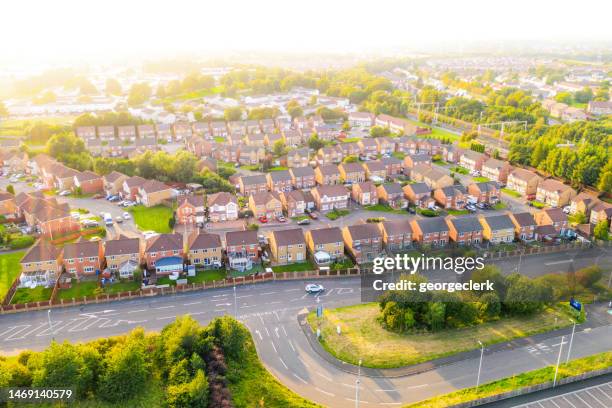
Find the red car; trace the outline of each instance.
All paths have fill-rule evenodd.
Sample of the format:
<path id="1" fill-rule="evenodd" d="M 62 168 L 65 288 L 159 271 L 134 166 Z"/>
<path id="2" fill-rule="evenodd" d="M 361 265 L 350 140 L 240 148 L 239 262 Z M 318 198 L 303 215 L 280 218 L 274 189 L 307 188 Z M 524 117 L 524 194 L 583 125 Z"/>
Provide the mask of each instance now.
<path id="1" fill-rule="evenodd" d="M 267 217 L 266 216 L 262 216 L 257 219 L 262 223 L 267 223 L 268 221 Z"/>

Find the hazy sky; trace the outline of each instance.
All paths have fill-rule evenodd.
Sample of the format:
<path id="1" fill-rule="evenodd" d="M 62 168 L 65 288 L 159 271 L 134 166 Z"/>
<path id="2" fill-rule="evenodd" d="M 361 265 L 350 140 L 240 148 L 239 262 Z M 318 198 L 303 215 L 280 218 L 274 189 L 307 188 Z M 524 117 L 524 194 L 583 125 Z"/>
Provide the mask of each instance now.
<path id="1" fill-rule="evenodd" d="M 293 1 L 260 0 L 240 1 L 232 0 L 208 1 L 80 0 L 8 0 L 2 2 L 3 19 L 0 25 L 0 53 L 10 59 L 41 61 L 64 58 L 80 59 L 131 54 L 160 56 L 187 51 L 215 51 L 243 49 L 269 51 L 345 51 L 354 52 L 378 50 L 401 46 L 412 48 L 443 42 L 455 44 L 459 47 L 468 42 L 491 42 L 500 44 L 509 40 L 521 41 L 528 40 L 612 40 L 610 21 L 612 14 L 612 0 L 512 0 L 508 1 L 490 0 L 395 0 L 315 0 Z"/>

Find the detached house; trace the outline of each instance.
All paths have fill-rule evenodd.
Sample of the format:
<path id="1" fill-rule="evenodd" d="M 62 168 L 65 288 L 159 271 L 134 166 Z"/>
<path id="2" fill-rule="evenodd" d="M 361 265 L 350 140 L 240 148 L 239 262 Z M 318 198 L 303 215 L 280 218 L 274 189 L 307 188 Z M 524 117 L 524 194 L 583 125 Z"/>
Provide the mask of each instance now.
<path id="1" fill-rule="evenodd" d="M 432 206 L 434 201 L 431 196 L 432 192 L 431 188 L 427 184 L 423 183 L 415 183 L 413 184 L 408 184 L 403 187 L 404 196 L 414 205 L 419 208 L 428 208 L 431 204 Z"/>
<path id="2" fill-rule="evenodd" d="M 508 176 L 511 170 L 512 170 L 512 166 L 507 162 L 492 158 L 490 158 L 482 164 L 481 175 L 494 181 L 504 184 L 507 182 Z"/>
<path id="3" fill-rule="evenodd" d="M 365 182 L 357 183 L 352 186 L 351 196 L 353 200 L 361 205 L 371 205 L 378 204 L 378 198 L 376 185 L 370 181 Z"/>
<path id="4" fill-rule="evenodd" d="M 223 252 L 220 236 L 218 234 L 200 233 L 198 231 L 194 231 L 188 238 L 187 249 L 187 258 L 190 264 L 193 265 L 203 266 L 204 268 L 211 267 L 219 268 L 222 264 Z"/>
<path id="5" fill-rule="evenodd" d="M 362 182 L 366 180 L 366 174 L 365 170 L 361 164 L 357 162 L 350 163 L 343 163 L 338 166 L 338 169 L 340 173 L 341 179 L 344 183 L 357 183 Z"/>
<path id="6" fill-rule="evenodd" d="M 442 154 L 441 152 L 442 160 L 447 162 L 455 164 L 459 162 L 461 155 L 466 151 L 453 145 L 444 145 L 442 148 Z"/>
<path id="7" fill-rule="evenodd" d="M 461 185 L 452 185 L 454 186 L 445 187 L 434 190 L 433 196 L 436 201 L 442 208 L 446 209 L 450 209 L 461 210 L 465 207 L 467 199 L 466 195 L 466 189 Z"/>
<path id="8" fill-rule="evenodd" d="M 589 223 L 595 225 L 600 222 L 605 221 L 609 223 L 612 218 L 612 204 L 604 202 L 600 202 L 593 207 L 590 213 L 589 219 Z"/>
<path id="9" fill-rule="evenodd" d="M 509 173 L 507 183 L 507 188 L 527 197 L 531 196 L 535 197 L 537 191 L 537 187 L 541 180 L 541 177 L 530 171 L 516 168 Z"/>
<path id="10" fill-rule="evenodd" d="M 410 177 L 415 181 L 419 182 L 423 182 L 429 186 L 432 189 L 447 187 L 454 185 L 454 179 L 448 175 L 441 170 L 425 165 L 417 165 L 412 169 Z"/>
<path id="11" fill-rule="evenodd" d="M 235 196 L 227 192 L 219 192 L 207 196 L 208 217 L 211 222 L 218 222 L 229 221 L 238 219 L 239 208 L 237 200 Z"/>
<path id="12" fill-rule="evenodd" d="M 459 165 L 467 169 L 472 172 L 477 171 L 481 171 L 483 165 L 488 158 L 488 156 L 482 153 L 479 153 L 471 150 L 467 150 L 460 156 Z"/>
<path id="13" fill-rule="evenodd" d="M 140 186 L 138 192 L 139 202 L 148 207 L 156 206 L 173 197 L 173 189 L 163 183 L 156 180 L 148 180 Z"/>
<path id="14" fill-rule="evenodd" d="M 61 250 L 53 245 L 40 239 L 37 243 L 28 249 L 20 261 L 21 269 L 21 273 L 19 277 L 21 287 L 28 287 L 33 284 L 48 287 L 53 286 L 61 273 L 62 267 Z"/>
<path id="15" fill-rule="evenodd" d="M 119 278 L 132 278 L 134 272 L 141 264 L 142 253 L 140 239 L 138 238 L 129 238 L 121 236 L 117 239 L 104 241 L 106 264 L 106 268 L 114 274 L 118 274 Z"/>
<path id="16" fill-rule="evenodd" d="M 390 156 L 392 157 L 383 157 L 380 161 L 386 169 L 386 177 L 391 178 L 402 173 L 402 161 L 396 157 Z"/>
<path id="17" fill-rule="evenodd" d="M 268 189 L 271 191 L 282 192 L 287 192 L 293 190 L 293 183 L 291 173 L 287 170 L 277 171 L 271 172 L 267 174 Z"/>
<path id="18" fill-rule="evenodd" d="M 515 237 L 523 241 L 529 241 L 534 239 L 536 230 L 537 224 L 534 217 L 531 213 L 527 212 L 520 213 L 508 213 L 509 216 L 514 225 L 515 229 Z"/>
<path id="19" fill-rule="evenodd" d="M 92 276 L 102 271 L 104 258 L 104 248 L 99 241 L 81 241 L 73 243 L 69 243 L 64 246 L 62 255 L 63 265 L 66 272 L 75 277 Z"/>
<path id="20" fill-rule="evenodd" d="M 123 181 L 121 194 L 123 198 L 135 201 L 140 188 L 143 184 L 147 182 L 144 178 L 137 176 L 131 176 L 133 177 L 125 178 Z"/>
<path id="21" fill-rule="evenodd" d="M 449 228 L 449 238 L 459 245 L 467 245 L 482 243 L 483 232 L 483 228 L 477 217 L 470 216 L 472 217 L 464 217 L 456 218 L 447 216 L 446 221 Z"/>
<path id="22" fill-rule="evenodd" d="M 322 252 L 328 254 L 330 262 L 342 259 L 345 257 L 344 252 L 344 240 L 340 228 L 336 227 L 330 227 L 326 228 L 323 228 L 306 231 L 305 235 L 305 239 L 309 250 L 312 255 Z"/>
<path id="23" fill-rule="evenodd" d="M 242 271 L 251 269 L 254 263 L 259 263 L 259 248 L 257 232 L 248 230 L 246 231 L 231 231 L 226 233 L 226 248 L 228 263 L 231 269 Z"/>
<path id="24" fill-rule="evenodd" d="M 176 219 L 177 223 L 185 225 L 187 224 L 192 225 L 203 225 L 205 221 L 205 207 L 204 196 L 200 195 L 188 195 L 183 197 L 179 200 L 179 204 L 176 211 Z"/>
<path id="25" fill-rule="evenodd" d="M 275 219 L 283 215 L 283 205 L 277 192 L 269 192 L 264 192 L 256 193 L 249 196 L 249 207 L 256 218 L 262 217 L 266 217 L 269 219 Z"/>
<path id="26" fill-rule="evenodd" d="M 322 165 L 315 168 L 315 179 L 318 185 L 333 185 L 341 183 L 341 176 L 339 171 L 338 166 L 332 164 L 330 165 Z"/>
<path id="27" fill-rule="evenodd" d="M 511 219 L 506 213 L 502 215 L 498 215 L 485 217 L 481 217 L 479 220 L 483 228 L 483 237 L 493 244 L 501 243 L 505 242 L 509 243 L 513 241 L 515 236 L 515 226 Z"/>
<path id="28" fill-rule="evenodd" d="M 468 194 L 472 196 L 480 203 L 495 204 L 500 201 L 500 190 L 499 185 L 493 181 L 484 182 L 474 183 L 469 184 L 467 190 Z"/>
<path id="29" fill-rule="evenodd" d="M 309 166 L 302 167 L 298 167 L 290 168 L 289 171 L 290 172 L 293 186 L 296 189 L 308 189 L 313 188 L 316 184 L 315 176 L 315 172 L 313 168 Z"/>
<path id="30" fill-rule="evenodd" d="M 437 217 L 433 218 L 413 219 L 411 222 L 413 233 L 413 239 L 423 245 L 440 246 L 445 246 L 448 244 L 449 236 L 449 228 L 444 219 Z"/>
<path id="31" fill-rule="evenodd" d="M 398 221 L 384 221 L 378 224 L 386 248 L 391 251 L 400 251 L 412 247 L 413 240 L 412 235 L 413 231 L 412 230 L 411 221 L 408 219 L 403 219 Z"/>
<path id="32" fill-rule="evenodd" d="M 536 200 L 549 205 L 552 207 L 562 207 L 569 204 L 571 199 L 576 196 L 576 192 L 573 188 L 553 179 L 546 179 L 538 184 L 536 191 Z"/>
<path id="33" fill-rule="evenodd" d="M 410 177 L 410 170 L 417 166 L 422 165 L 431 166 L 432 163 L 431 156 L 424 154 L 410 154 L 404 157 L 403 163 L 404 169 L 404 173 Z"/>
<path id="34" fill-rule="evenodd" d="M 84 194 L 93 194 L 102 192 L 104 188 L 104 181 L 102 177 L 95 173 L 91 171 L 84 171 L 74 176 L 74 185 L 75 189 L 79 189 Z"/>
<path id="35" fill-rule="evenodd" d="M 147 240 L 144 255 L 147 268 L 155 271 L 156 275 L 168 275 L 174 273 L 179 273 L 183 271 L 183 259 L 184 253 L 183 238 L 181 234 L 161 234 Z"/>
<path id="36" fill-rule="evenodd" d="M 264 192 L 268 191 L 268 184 L 266 176 L 262 174 L 258 175 L 248 176 L 241 176 L 239 180 L 239 191 L 245 196 L 246 196 L 260 192 Z"/>
<path id="37" fill-rule="evenodd" d="M 302 229 L 300 228 L 295 228 L 293 229 L 289 229 L 273 231 L 269 236 L 269 242 L 272 261 L 277 264 L 282 265 L 302 262 L 306 261 L 306 244 Z"/>
<path id="38" fill-rule="evenodd" d="M 568 231 L 569 225 L 567 215 L 559 208 L 551 208 L 549 209 L 545 209 L 538 212 L 534 215 L 535 220 L 538 226 L 542 226 L 549 225 L 553 226 L 557 233 L 561 235 L 565 235 L 566 231 Z"/>
<path id="39" fill-rule="evenodd" d="M 401 185 L 398 183 L 388 183 L 377 186 L 377 192 L 378 198 L 381 203 L 386 204 L 395 209 L 401 208 L 405 208 L 408 203 L 404 196 L 404 192 Z"/>
<path id="40" fill-rule="evenodd" d="M 372 262 L 375 258 L 380 256 L 383 252 L 383 243 L 382 234 L 376 224 L 370 223 L 364 223 L 355 225 L 344 227 L 342 233 L 346 249 L 352 256 L 357 264 L 367 263 Z"/>
<path id="41" fill-rule="evenodd" d="M 586 215 L 589 219 L 591 210 L 598 204 L 601 203 L 599 199 L 585 192 L 581 192 L 576 196 L 571 199 L 570 206 L 570 214 L 582 213 Z"/>
<path id="42" fill-rule="evenodd" d="M 307 207 L 306 200 L 304 194 L 301 190 L 292 190 L 294 191 L 286 192 L 280 194 L 280 198 L 283 206 L 283 210 L 286 212 L 288 217 L 294 217 L 299 216 L 304 214 Z"/>
<path id="43" fill-rule="evenodd" d="M 335 209 L 345 209 L 348 207 L 349 193 L 346 188 L 340 185 L 321 185 L 316 187 L 311 191 L 317 207 L 321 211 L 329 211 Z"/>

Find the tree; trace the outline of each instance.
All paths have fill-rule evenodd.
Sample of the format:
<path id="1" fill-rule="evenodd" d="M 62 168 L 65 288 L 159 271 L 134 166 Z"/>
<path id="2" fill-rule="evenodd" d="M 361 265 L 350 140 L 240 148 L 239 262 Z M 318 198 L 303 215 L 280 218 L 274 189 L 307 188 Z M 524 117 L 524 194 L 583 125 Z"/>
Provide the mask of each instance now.
<path id="1" fill-rule="evenodd" d="M 285 144 L 283 140 L 279 140 L 274 143 L 273 148 L 273 152 L 276 157 L 279 157 L 287 153 L 287 149 Z"/>
<path id="2" fill-rule="evenodd" d="M 568 104 L 568 105 L 572 103 L 573 101 L 573 97 L 571 93 L 567 92 L 560 92 L 555 96 L 555 100 L 558 102 Z"/>
<path id="3" fill-rule="evenodd" d="M 137 83 L 132 86 L 129 92 L 127 101 L 129 106 L 133 106 L 132 107 L 141 105 L 145 102 L 151 97 L 152 93 L 151 87 L 146 83 Z"/>
<path id="4" fill-rule="evenodd" d="M 208 406 L 208 397 L 209 385 L 203 370 L 196 370 L 196 373 L 191 381 L 176 385 L 169 385 L 167 392 L 167 404 L 169 408 L 196 408 Z"/>
<path id="5" fill-rule="evenodd" d="M 111 402 L 124 402 L 139 394 L 143 389 L 151 375 L 145 357 L 144 348 L 137 339 L 129 338 L 125 344 L 119 344 L 106 354 L 105 363 L 105 369 L 100 377 L 99 384 L 99 394 L 101 398 Z"/>
<path id="6" fill-rule="evenodd" d="M 237 106 L 235 107 L 230 107 L 225 109 L 224 112 L 224 119 L 227 121 L 237 121 L 241 119 L 243 114 L 243 111 L 241 107 Z"/>
<path id="7" fill-rule="evenodd" d="M 591 88 L 590 87 L 586 87 L 579 91 L 575 92 L 574 94 L 574 98 L 575 102 L 580 103 L 587 103 L 592 100 L 593 100 L 594 96 L 594 94 Z"/>
<path id="8" fill-rule="evenodd" d="M 359 161 L 358 157 L 355 155 L 351 155 L 347 156 L 343 159 L 343 163 L 354 163 Z"/>
<path id="9" fill-rule="evenodd" d="M 572 225 L 583 224 L 587 223 L 587 219 L 586 215 L 582 212 L 578 212 L 569 216 L 568 215 L 568 220 Z"/>
<path id="10" fill-rule="evenodd" d="M 596 224 L 593 230 L 593 234 L 594 238 L 605 241 L 609 241 L 609 230 L 608 221 L 606 220 L 602 220 Z"/>
<path id="11" fill-rule="evenodd" d="M 317 151 L 321 148 L 325 146 L 325 142 L 320 139 L 316 133 L 315 133 L 309 138 L 308 143 L 309 147 L 314 150 Z"/>
<path id="12" fill-rule="evenodd" d="M 113 78 L 108 78 L 106 81 L 105 89 L 107 94 L 114 95 L 121 95 L 122 91 L 122 88 L 118 80 L 117 80 Z"/>
<path id="13" fill-rule="evenodd" d="M 286 108 L 287 112 L 291 117 L 293 119 L 303 116 L 304 114 L 303 110 L 299 103 L 295 100 L 292 100 L 287 103 Z"/>
<path id="14" fill-rule="evenodd" d="M 216 318 L 212 323 L 214 335 L 217 341 L 217 345 L 222 348 L 224 355 L 228 358 L 237 359 L 243 355 L 245 343 L 250 336 L 250 335 L 242 325 L 230 316 L 225 316 L 220 318 Z"/>
<path id="15" fill-rule="evenodd" d="M 15 190 L 13 185 L 9 184 L 8 186 L 7 184 L 6 191 L 9 193 L 13 195 L 15 195 Z"/>
<path id="16" fill-rule="evenodd" d="M 88 80 L 85 78 L 81 78 L 79 86 L 79 90 L 80 94 L 85 95 L 90 95 L 98 93 L 98 91 L 96 87 Z"/>
<path id="17" fill-rule="evenodd" d="M 71 133 L 62 133 L 53 136 L 47 143 L 46 147 L 48 154 L 56 158 L 63 156 L 61 155 L 78 154 L 86 152 L 84 141 Z"/>
<path id="18" fill-rule="evenodd" d="M 372 126 L 370 129 L 370 136 L 375 138 L 378 137 L 384 137 L 389 136 L 391 132 L 390 131 L 387 127 L 383 127 L 379 126 L 375 125 L 377 126 Z"/>

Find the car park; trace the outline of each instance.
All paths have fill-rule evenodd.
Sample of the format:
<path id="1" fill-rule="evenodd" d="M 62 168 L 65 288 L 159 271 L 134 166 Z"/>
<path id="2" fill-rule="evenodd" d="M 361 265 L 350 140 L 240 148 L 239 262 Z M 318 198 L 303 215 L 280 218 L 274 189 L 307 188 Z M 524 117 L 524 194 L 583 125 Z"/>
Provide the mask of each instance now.
<path id="1" fill-rule="evenodd" d="M 323 292 L 326 289 L 322 286 L 324 285 L 316 284 L 307 284 L 305 288 L 305 291 L 310 294 L 319 293 Z"/>

